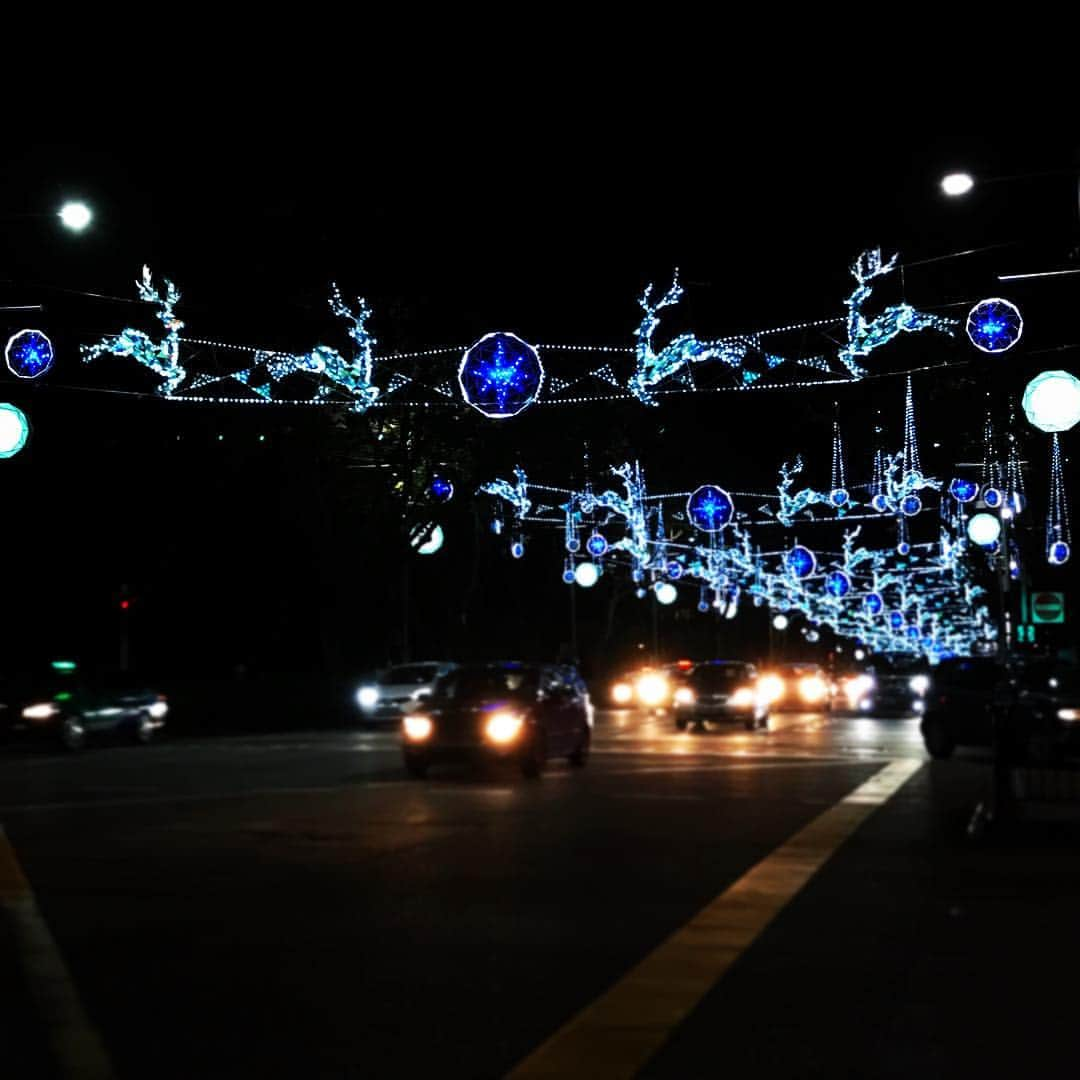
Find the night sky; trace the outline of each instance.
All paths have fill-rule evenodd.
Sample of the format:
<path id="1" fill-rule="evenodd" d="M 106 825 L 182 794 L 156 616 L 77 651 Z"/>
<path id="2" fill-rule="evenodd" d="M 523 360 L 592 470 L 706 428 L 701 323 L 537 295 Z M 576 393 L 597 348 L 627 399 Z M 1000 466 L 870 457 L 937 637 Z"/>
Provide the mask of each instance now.
<path id="1" fill-rule="evenodd" d="M 1074 179 L 1056 174 L 984 185 L 962 202 L 946 202 L 935 185 L 943 172 L 959 165 L 978 175 L 1015 176 L 1072 169 L 1077 148 L 1048 138 L 1003 146 L 991 136 L 922 136 L 880 146 L 799 136 L 751 140 L 702 156 L 673 138 L 646 141 L 598 123 L 514 131 L 433 124 L 362 128 L 363 150 L 320 125 L 261 123 L 226 132 L 188 131 L 174 154 L 118 124 L 65 144 L 41 135 L 3 152 L 1 304 L 44 304 L 41 315 L 2 314 L 6 334 L 30 321 L 50 334 L 59 351 L 55 370 L 31 386 L 2 373 L 2 397 L 24 408 L 34 425 L 31 445 L 2 467 L 7 501 L 4 655 L 26 659 L 61 649 L 106 664 L 116 657 L 120 618 L 131 619 L 134 664 L 145 669 L 357 671 L 401 656 L 401 548 L 377 491 L 378 456 L 340 414 L 307 409 L 214 407 L 155 401 L 153 377 L 125 359 L 81 364 L 76 347 L 129 324 L 157 331 L 151 311 L 127 302 L 143 263 L 180 285 L 184 335 L 290 350 L 347 342 L 325 304 L 330 280 L 370 302 L 380 352 L 466 344 L 497 328 L 543 343 L 632 345 L 642 287 L 680 268 L 687 294 L 657 338 L 691 330 L 704 338 L 841 315 L 855 255 L 873 245 L 900 252 L 904 274 L 890 276 L 879 297 L 958 316 L 979 298 L 1003 294 L 1022 306 L 1027 324 L 1022 345 L 1002 358 L 984 357 L 960 339 L 911 334 L 870 360 L 881 373 L 948 361 L 951 368 L 914 377 L 924 469 L 947 480 L 958 462 L 979 462 L 987 392 L 1003 424 L 1006 404 L 1039 369 L 1075 366 L 1075 277 L 1000 284 L 995 275 L 1075 267 L 1080 224 Z M 620 460 L 640 458 L 652 490 L 686 490 L 710 481 L 734 491 L 772 491 L 781 462 L 803 453 L 808 484 L 827 485 L 832 417 L 839 416 L 848 445 L 849 483 L 866 482 L 878 423 L 898 450 L 902 441 L 903 378 L 800 391 L 688 396 L 653 409 L 626 402 L 538 409 L 496 425 L 467 409 L 408 417 L 456 481 L 459 495 L 446 514 L 447 548 L 433 559 L 412 559 L 413 656 L 554 656 L 568 642 L 569 602 L 555 536 L 538 536 L 518 563 L 487 530 L 488 505 L 469 492 L 520 462 L 533 480 L 557 484 L 581 477 L 586 450 L 597 485 Z M 651 603 L 623 596 L 613 608 L 608 580 L 578 599 L 580 655 L 592 665 L 652 642 Z M 657 628 L 664 653 L 758 655 L 766 642 L 761 612 L 727 626 L 697 615 L 690 590 Z M 1073 575 L 1040 566 L 1047 442 L 1021 422 L 1031 501 L 1029 546 L 1035 585 L 1049 588 Z M 98 214 L 86 235 L 64 234 L 47 214 L 77 195 Z M 835 548 L 839 529 L 810 525 L 776 537 Z M 130 616 L 119 614 L 117 596 L 126 583 L 135 599 Z M 548 364 L 563 375 L 582 358 L 564 354 Z M 889 543 L 887 525 L 865 539 Z M 940 257 L 1000 245 L 960 259 Z"/>

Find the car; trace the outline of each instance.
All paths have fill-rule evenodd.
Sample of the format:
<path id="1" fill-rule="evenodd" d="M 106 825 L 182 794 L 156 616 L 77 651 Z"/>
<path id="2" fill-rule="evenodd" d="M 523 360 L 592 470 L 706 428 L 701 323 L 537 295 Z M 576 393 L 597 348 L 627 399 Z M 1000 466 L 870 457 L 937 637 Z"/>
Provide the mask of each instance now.
<path id="1" fill-rule="evenodd" d="M 1051 660 L 1013 659 L 1005 670 L 994 657 L 973 657 L 942 660 L 934 670 L 920 727 L 928 754 L 937 759 L 948 759 L 958 747 L 990 747 L 994 740 L 994 707 L 1008 707 L 1007 730 L 1014 749 L 1035 761 L 1052 761 L 1080 752 L 1080 668 Z"/>
<path id="2" fill-rule="evenodd" d="M 926 696 L 930 683 L 929 666 L 925 660 L 912 654 L 880 653 L 865 663 L 861 671 L 850 675 L 841 681 L 843 706 L 854 712 L 877 715 L 890 714 L 906 716 L 923 714 Z"/>
<path id="3" fill-rule="evenodd" d="M 551 757 L 565 757 L 573 767 L 586 765 L 592 736 L 592 710 L 585 684 L 572 666 L 503 661 L 490 663 L 462 665 L 438 679 L 422 709 L 402 717 L 402 750 L 406 769 L 414 776 L 423 778 L 431 766 L 440 762 L 484 759 L 515 762 L 526 776 L 538 777 Z"/>
<path id="4" fill-rule="evenodd" d="M 421 699 L 430 694 L 437 679 L 453 670 L 457 665 L 448 661 L 426 661 L 392 666 L 380 672 L 372 679 L 360 686 L 356 693 L 356 701 L 363 722 L 373 725 L 383 725 L 395 728 L 399 725 L 403 714 L 418 705 Z"/>
<path id="5" fill-rule="evenodd" d="M 121 672 L 83 673 L 73 661 L 53 661 L 45 671 L 31 671 L 7 680 L 0 689 L 0 721 L 8 738 L 53 742 L 71 751 L 82 749 L 88 740 L 104 737 L 121 737 L 138 744 L 147 744 L 154 740 L 165 725 L 168 703 L 164 695 L 148 687 L 136 676 Z"/>
<path id="6" fill-rule="evenodd" d="M 762 675 L 758 685 L 764 699 L 772 710 L 815 710 L 830 711 L 832 704 L 831 684 L 826 672 L 819 664 L 803 662 L 775 665 Z"/>
<path id="7" fill-rule="evenodd" d="M 769 722 L 769 704 L 760 692 L 758 674 L 754 665 L 740 661 L 717 660 L 696 664 L 683 685 L 679 686 L 674 693 L 675 727 L 684 731 L 688 726 L 703 731 L 706 724 L 724 720 L 741 720 L 748 730 L 767 729 Z"/>
<path id="8" fill-rule="evenodd" d="M 681 660 L 676 663 L 661 665 L 648 665 L 626 673 L 613 682 L 610 691 L 610 702 L 616 708 L 630 710 L 642 710 L 648 713 L 663 714 L 673 706 L 675 692 L 685 684 L 694 666 L 690 660 Z"/>

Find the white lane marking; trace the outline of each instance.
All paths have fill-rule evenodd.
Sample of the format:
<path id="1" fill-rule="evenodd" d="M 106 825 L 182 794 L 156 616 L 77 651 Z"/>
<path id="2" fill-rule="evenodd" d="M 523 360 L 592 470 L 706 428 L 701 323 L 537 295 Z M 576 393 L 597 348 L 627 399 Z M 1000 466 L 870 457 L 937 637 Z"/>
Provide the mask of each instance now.
<path id="1" fill-rule="evenodd" d="M 38 907 L 33 891 L 20 866 L 4 830 L 0 825 L 0 906 L 12 924 L 21 966 L 32 997 L 46 1028 L 55 1063 L 63 1080 L 112 1080 L 115 1074 L 97 1029 L 88 1019 L 71 976 L 58 947 Z"/>

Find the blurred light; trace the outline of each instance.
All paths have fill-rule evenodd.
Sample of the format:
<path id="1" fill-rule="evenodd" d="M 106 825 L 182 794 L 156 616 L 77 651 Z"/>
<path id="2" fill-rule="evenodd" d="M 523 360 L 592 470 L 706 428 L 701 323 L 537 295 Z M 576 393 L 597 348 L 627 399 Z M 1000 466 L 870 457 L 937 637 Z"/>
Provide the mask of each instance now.
<path id="1" fill-rule="evenodd" d="M 366 709 L 371 709 L 375 707 L 378 701 L 379 695 L 379 691 L 377 687 L 371 686 L 364 686 L 359 689 L 356 696 L 359 707 Z"/>
<path id="2" fill-rule="evenodd" d="M 1080 380 L 1065 370 L 1050 370 L 1037 375 L 1027 384 L 1022 399 L 1022 407 L 1029 422 L 1038 429 L 1048 433 L 1068 431 L 1080 421 Z"/>
<path id="3" fill-rule="evenodd" d="M 854 652 L 854 657 L 856 661 L 861 661 L 865 659 L 866 655 L 865 650 L 861 648 L 856 648 Z"/>
<path id="4" fill-rule="evenodd" d="M 952 197 L 964 195 L 971 191 L 974 185 L 974 181 L 971 175 L 967 173 L 953 173 L 945 176 L 941 182 L 942 189 L 945 194 Z"/>
<path id="5" fill-rule="evenodd" d="M 915 693 L 921 696 L 925 694 L 929 688 L 929 679 L 925 674 L 920 674 L 912 677 L 909 681 L 909 688 Z"/>
<path id="6" fill-rule="evenodd" d="M 443 545 L 445 539 L 443 528 L 439 525 L 435 525 L 427 541 L 417 548 L 418 555 L 428 555 L 433 554 L 439 551 Z"/>
<path id="7" fill-rule="evenodd" d="M 1080 720 L 1080 709 L 1072 708 L 1064 708 L 1057 711 L 1057 718 L 1066 722 L 1074 722 Z"/>
<path id="8" fill-rule="evenodd" d="M 817 704 L 824 700 L 828 693 L 828 688 L 823 679 L 818 676 L 808 676 L 801 679 L 799 683 L 799 693 L 804 702 L 811 704 Z"/>
<path id="9" fill-rule="evenodd" d="M 772 621 L 772 626 L 777 630 L 784 630 L 788 627 L 789 623 L 788 617 L 783 614 L 777 614 Z"/>
<path id="10" fill-rule="evenodd" d="M 630 684 L 621 682 L 616 684 L 612 687 L 611 696 L 614 703 L 620 705 L 625 705 L 631 702 L 633 695 L 633 689 Z"/>
<path id="11" fill-rule="evenodd" d="M 977 513 L 971 518 L 968 524 L 968 537 L 975 543 L 981 546 L 990 545 L 997 541 L 1001 531 L 1001 525 L 999 520 L 995 515 L 986 513 Z"/>
<path id="12" fill-rule="evenodd" d="M 423 715 L 411 715 L 403 718 L 403 731 L 406 739 L 416 742 L 428 739 L 433 732 L 434 726 L 430 718 Z"/>
<path id="13" fill-rule="evenodd" d="M 160 700 L 151 705 L 148 710 L 151 717 L 155 719 L 162 719 L 167 715 L 168 709 L 168 705 L 166 701 Z"/>
<path id="14" fill-rule="evenodd" d="M 73 201 L 64 204 L 59 212 L 59 216 L 63 225 L 74 232 L 80 232 L 88 226 L 92 219 L 92 213 L 85 203 L 78 201 Z"/>
<path id="15" fill-rule="evenodd" d="M 65 660 L 55 660 L 51 662 L 51 668 L 56 671 L 72 671 L 76 670 L 77 666 L 76 662 Z"/>
<path id="16" fill-rule="evenodd" d="M 655 586 L 654 591 L 658 602 L 664 605 L 669 605 L 675 602 L 678 595 L 676 587 L 669 582 L 660 582 Z"/>
<path id="17" fill-rule="evenodd" d="M 650 673 L 639 678 L 636 685 L 636 690 L 639 701 L 644 705 L 652 707 L 659 705 L 668 698 L 670 688 L 667 680 L 662 674 Z"/>
<path id="18" fill-rule="evenodd" d="M 844 693 L 848 701 L 849 708 L 856 709 L 862 700 L 869 700 L 865 697 L 875 688 L 875 682 L 872 676 L 866 674 L 862 674 L 848 678 L 843 685 Z"/>
<path id="19" fill-rule="evenodd" d="M 754 691 L 749 687 L 738 687 L 730 699 L 730 704 L 735 707 L 746 707 L 754 704 Z"/>
<path id="20" fill-rule="evenodd" d="M 524 725 L 523 719 L 520 715 L 506 712 L 496 712 L 487 721 L 485 727 L 486 736 L 493 742 L 502 745 L 513 741 L 518 737 Z"/>
<path id="21" fill-rule="evenodd" d="M 0 403 L 0 459 L 12 457 L 22 449 L 26 442 L 29 432 L 29 425 L 24 413 L 15 406 L 8 403 Z"/>
<path id="22" fill-rule="evenodd" d="M 582 562 L 575 568 L 574 577 L 578 585 L 584 588 L 590 588 L 595 585 L 600 575 L 600 571 L 594 563 L 588 562 Z"/>
<path id="23" fill-rule="evenodd" d="M 26 719 L 45 719 L 54 715 L 59 711 L 56 705 L 51 703 L 46 703 L 36 704 L 25 707 L 22 711 L 22 717 Z"/>
<path id="24" fill-rule="evenodd" d="M 765 703 L 771 704 L 783 697 L 785 690 L 784 680 L 780 676 L 773 674 L 762 676 L 758 684 L 758 694 Z"/>
<path id="25" fill-rule="evenodd" d="M 678 687 L 674 694 L 674 701 L 678 704 L 690 705 L 694 703 L 695 699 L 694 691 L 689 687 Z"/>

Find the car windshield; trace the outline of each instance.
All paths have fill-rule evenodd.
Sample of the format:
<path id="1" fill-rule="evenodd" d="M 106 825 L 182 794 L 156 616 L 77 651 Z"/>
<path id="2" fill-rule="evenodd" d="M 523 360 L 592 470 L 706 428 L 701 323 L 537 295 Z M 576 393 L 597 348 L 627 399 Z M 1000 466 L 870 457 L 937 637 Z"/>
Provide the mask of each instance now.
<path id="1" fill-rule="evenodd" d="M 470 700 L 489 700 L 512 695 L 534 694 L 538 685 L 538 672 L 534 669 L 515 667 L 481 667 L 461 669 L 441 678 L 436 685 L 435 692 L 436 697 L 459 701 Z"/>
<path id="2" fill-rule="evenodd" d="M 402 685 L 416 685 L 429 683 L 436 677 L 438 670 L 437 665 L 418 664 L 420 665 L 408 665 L 391 668 L 381 673 L 377 681 L 379 686 Z"/>
<path id="3" fill-rule="evenodd" d="M 707 664 L 700 666 L 694 670 L 691 680 L 693 685 L 702 687 L 725 686 L 743 682 L 752 677 L 753 670 L 749 665 L 739 664 Z"/>

